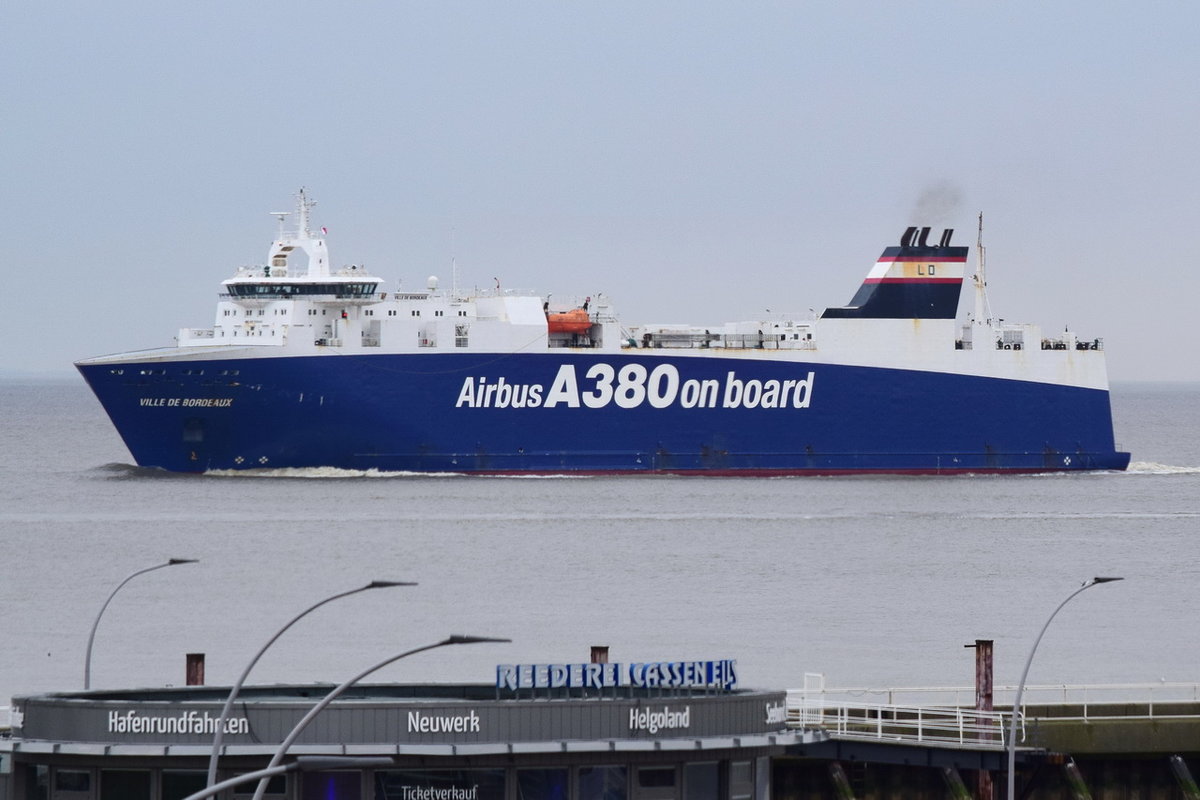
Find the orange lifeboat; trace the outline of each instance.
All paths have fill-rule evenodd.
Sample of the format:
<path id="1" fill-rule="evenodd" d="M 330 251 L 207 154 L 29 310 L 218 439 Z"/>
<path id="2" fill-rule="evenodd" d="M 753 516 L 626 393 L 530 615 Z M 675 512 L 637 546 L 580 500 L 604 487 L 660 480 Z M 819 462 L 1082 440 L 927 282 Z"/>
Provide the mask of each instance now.
<path id="1" fill-rule="evenodd" d="M 587 333 L 592 325 L 588 312 L 585 308 L 578 308 L 563 312 L 546 312 L 549 333 L 569 333 L 574 334 Z"/>

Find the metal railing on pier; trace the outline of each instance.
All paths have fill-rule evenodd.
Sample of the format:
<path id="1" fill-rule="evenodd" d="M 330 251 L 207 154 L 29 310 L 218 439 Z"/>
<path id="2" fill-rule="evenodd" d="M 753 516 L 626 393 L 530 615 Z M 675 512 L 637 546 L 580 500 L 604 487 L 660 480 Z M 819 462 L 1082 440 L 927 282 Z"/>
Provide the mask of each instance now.
<path id="1" fill-rule="evenodd" d="M 858 739 L 991 749 L 1004 748 L 1016 687 L 1005 686 L 993 687 L 993 704 L 1002 710 L 986 712 L 976 710 L 974 687 L 832 688 L 824 687 L 823 676 L 808 674 L 805 688 L 788 690 L 787 697 L 789 726 L 800 728 L 821 728 L 836 738 Z M 1098 685 L 1026 685 L 1018 726 L 1017 745 L 1025 746 L 1027 719 L 1092 722 L 1104 719 L 1200 719 L 1200 683 L 1176 683 L 1160 682 Z"/>
<path id="2" fill-rule="evenodd" d="M 793 707 L 789 699 L 789 724 L 799 728 L 820 728 L 836 738 L 884 741 L 990 749 L 1004 749 L 1009 714 L 1002 712 L 984 712 L 966 708 L 909 706 L 846 702 L 824 705 L 803 703 Z"/>

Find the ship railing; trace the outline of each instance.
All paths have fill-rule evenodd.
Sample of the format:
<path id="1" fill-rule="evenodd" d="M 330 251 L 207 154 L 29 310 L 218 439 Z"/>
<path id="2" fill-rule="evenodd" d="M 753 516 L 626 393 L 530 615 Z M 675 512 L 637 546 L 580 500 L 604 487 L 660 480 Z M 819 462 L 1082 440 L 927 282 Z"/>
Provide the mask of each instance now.
<path id="1" fill-rule="evenodd" d="M 1046 350 L 1104 350 L 1104 340 L 1101 338 L 1096 338 L 1092 340 L 1075 340 L 1072 344 L 1071 340 L 1042 338 L 1041 343 L 1041 349 Z"/>
<path id="2" fill-rule="evenodd" d="M 641 339 L 628 339 L 629 346 L 653 349 L 753 349 L 778 350 L 816 350 L 816 342 L 810 339 L 783 339 L 771 334 L 730 334 L 679 332 L 652 332 L 642 334 Z"/>

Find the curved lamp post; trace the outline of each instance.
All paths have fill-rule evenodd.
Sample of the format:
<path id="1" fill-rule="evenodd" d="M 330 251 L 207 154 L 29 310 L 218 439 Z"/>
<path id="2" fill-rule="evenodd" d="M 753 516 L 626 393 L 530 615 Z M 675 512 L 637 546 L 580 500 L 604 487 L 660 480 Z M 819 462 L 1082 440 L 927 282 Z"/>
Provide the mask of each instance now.
<path id="1" fill-rule="evenodd" d="M 393 761 L 390 757 L 300 756 L 294 761 L 286 765 L 246 773 L 234 777 L 187 796 L 184 800 L 202 800 L 212 797 L 229 788 L 293 771 L 323 770 L 356 767 L 375 767 L 392 765 Z"/>
<path id="2" fill-rule="evenodd" d="M 1015 750 L 1016 722 L 1020 707 L 1026 680 L 1036 649 L 1054 617 L 1070 600 L 1085 590 L 1099 584 L 1123 580 L 1123 577 L 1101 577 L 1097 576 L 1086 581 L 1059 604 L 1046 621 L 1034 642 L 1024 666 L 1013 705 L 1008 734 L 1007 788 L 1007 800 L 1015 800 Z"/>
<path id="3" fill-rule="evenodd" d="M 319 607 L 338 599 L 365 591 L 382 588 L 418 585 L 412 582 L 382 581 L 376 580 L 362 587 L 330 596 L 312 605 L 294 617 L 275 633 L 252 658 L 230 690 L 215 729 L 207 776 L 207 785 L 210 789 L 215 784 L 218 759 L 225 723 L 241 688 L 249 673 L 257 662 L 271 645 L 296 622 Z"/>
<path id="4" fill-rule="evenodd" d="M 84 674 L 84 690 L 90 689 L 90 671 L 92 650 L 95 636 L 100 620 L 108 606 L 119 591 L 130 581 L 134 578 L 145 573 L 166 567 L 185 564 L 197 563 L 198 559 L 183 559 L 173 558 L 164 563 L 136 571 L 124 579 L 110 594 L 97 615 L 90 632 L 86 648 Z"/>
<path id="5" fill-rule="evenodd" d="M 442 641 L 412 649 L 390 657 L 370 667 L 344 682 L 330 692 L 307 712 L 278 747 L 267 769 L 275 768 L 279 766 L 289 748 L 313 719 L 334 700 L 350 687 L 372 673 L 386 666 L 409 656 L 422 652 L 446 646 L 487 642 L 500 643 L 511 642 L 511 639 L 460 635 L 452 635 Z M 262 800 L 267 786 L 267 778 L 263 777 L 256 789 L 253 800 Z"/>

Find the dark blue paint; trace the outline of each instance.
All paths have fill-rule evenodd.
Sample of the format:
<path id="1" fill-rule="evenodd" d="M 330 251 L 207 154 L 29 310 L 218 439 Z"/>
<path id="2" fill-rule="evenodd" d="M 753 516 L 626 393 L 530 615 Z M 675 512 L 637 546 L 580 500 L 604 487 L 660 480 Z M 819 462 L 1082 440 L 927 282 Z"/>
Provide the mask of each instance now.
<path id="1" fill-rule="evenodd" d="M 322 356 L 146 365 L 79 366 L 139 464 L 179 471 L 323 466 L 357 470 L 546 473 L 661 472 L 719 474 L 826 474 L 846 472 L 1012 472 L 1126 468 L 1130 455 L 1115 451 L 1108 392 L 1047 384 L 915 371 L 813 364 L 635 354 L 441 354 Z M 802 409 L 641 407 L 633 408 L 455 408 L 466 377 L 550 386 L 561 364 L 575 364 L 581 390 L 590 386 L 583 373 L 597 361 L 617 367 L 635 360 L 647 366 L 674 363 L 682 380 L 712 378 L 724 382 L 729 370 L 743 380 L 796 380 L 814 372 L 810 407 Z M 167 405 L 175 398 L 231 398 L 229 408 L 187 408 Z M 139 375 L 148 367 L 166 374 Z M 141 406 L 143 397 L 164 405 Z"/>

